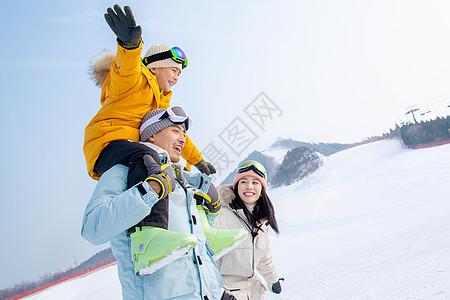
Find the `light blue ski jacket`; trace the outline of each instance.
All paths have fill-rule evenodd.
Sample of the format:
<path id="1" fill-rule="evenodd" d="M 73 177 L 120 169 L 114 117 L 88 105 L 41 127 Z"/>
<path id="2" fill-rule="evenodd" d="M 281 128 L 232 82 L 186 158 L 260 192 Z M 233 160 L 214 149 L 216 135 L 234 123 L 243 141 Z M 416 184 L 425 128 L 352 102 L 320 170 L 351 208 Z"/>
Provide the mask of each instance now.
<path id="1" fill-rule="evenodd" d="M 192 188 L 184 189 L 178 182 L 175 191 L 169 195 L 169 231 L 191 233 L 195 235 L 199 242 L 197 246 L 187 254 L 152 274 L 144 276 L 136 276 L 131 258 L 130 239 L 126 234 L 126 230 L 136 224 L 149 214 L 153 205 L 157 202 L 158 196 L 146 182 L 142 184 L 147 193 L 142 196 L 136 186 L 126 190 L 128 168 L 122 165 L 116 165 L 102 175 L 86 208 L 84 215 L 81 234 L 86 240 L 93 244 L 99 244 L 110 242 L 113 253 L 117 260 L 119 278 L 122 286 L 123 299 L 182 299 L 191 300 L 220 299 L 223 293 L 223 281 L 217 266 L 212 257 L 214 253 L 206 244 Z M 199 189 L 206 194 L 212 179 L 204 174 L 184 172 L 185 177 L 190 186 Z M 168 154 L 160 148 L 153 146 L 160 153 L 161 163 L 168 162 Z"/>

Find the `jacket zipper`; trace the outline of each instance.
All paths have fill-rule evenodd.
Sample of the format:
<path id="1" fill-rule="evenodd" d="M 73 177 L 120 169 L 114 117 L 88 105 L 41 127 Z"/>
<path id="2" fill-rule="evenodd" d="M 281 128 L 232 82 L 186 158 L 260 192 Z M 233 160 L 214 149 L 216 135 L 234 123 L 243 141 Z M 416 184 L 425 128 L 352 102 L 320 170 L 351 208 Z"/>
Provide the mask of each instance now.
<path id="1" fill-rule="evenodd" d="M 256 235 L 254 235 L 253 228 L 238 214 L 236 209 L 233 209 L 237 217 L 241 219 L 244 224 L 246 225 L 249 230 L 252 237 L 252 275 L 249 277 L 246 278 L 252 278 L 255 274 L 255 246 L 254 242 Z"/>
<path id="2" fill-rule="evenodd" d="M 197 255 L 195 247 L 192 250 L 194 257 L 195 260 L 193 261 L 198 273 L 199 279 L 200 295 L 203 296 L 202 275 L 201 277 L 200 266 L 200 257 Z M 195 217 L 192 213 L 190 208 L 190 204 L 188 198 L 188 187 L 183 184 L 181 184 L 181 182 L 177 180 L 180 184 L 184 191 L 186 196 L 186 202 L 188 215 L 192 218 L 190 219 L 195 219 Z M 191 234 L 194 234 L 193 226 L 194 226 L 193 221 L 191 221 L 190 224 L 191 230 Z M 206 294 L 205 297 L 207 297 Z"/>

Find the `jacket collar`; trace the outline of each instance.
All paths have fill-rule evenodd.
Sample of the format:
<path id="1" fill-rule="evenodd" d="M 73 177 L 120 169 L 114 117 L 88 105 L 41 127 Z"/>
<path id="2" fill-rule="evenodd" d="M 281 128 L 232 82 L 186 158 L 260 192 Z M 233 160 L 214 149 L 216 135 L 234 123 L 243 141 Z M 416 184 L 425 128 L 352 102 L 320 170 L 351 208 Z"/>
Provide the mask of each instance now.
<path id="1" fill-rule="evenodd" d="M 170 157 L 167 151 L 156 145 L 151 143 L 145 142 L 139 142 L 141 143 L 156 151 L 158 153 L 160 160 L 162 164 L 167 164 L 172 165 L 172 163 L 170 159 Z"/>

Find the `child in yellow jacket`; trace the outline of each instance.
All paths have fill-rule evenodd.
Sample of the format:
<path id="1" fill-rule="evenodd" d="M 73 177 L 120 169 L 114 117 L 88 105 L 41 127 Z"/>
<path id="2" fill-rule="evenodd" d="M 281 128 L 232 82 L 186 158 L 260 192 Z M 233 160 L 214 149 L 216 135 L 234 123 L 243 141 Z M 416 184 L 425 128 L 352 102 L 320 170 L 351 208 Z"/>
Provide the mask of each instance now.
<path id="1" fill-rule="evenodd" d="M 94 67 L 93 75 L 102 86 L 101 101 L 102 106 L 86 128 L 85 133 L 84 152 L 87 164 L 89 175 L 93 178 L 98 180 L 103 173 L 116 164 L 122 164 L 131 168 L 128 177 L 128 188 L 149 177 L 159 182 L 162 186 L 160 197 L 163 209 L 156 220 L 150 213 L 138 226 L 155 226 L 155 234 L 163 234 L 170 233 L 170 239 L 177 240 L 180 248 L 187 239 L 180 233 L 178 237 L 173 233 L 167 231 L 168 199 L 167 194 L 171 192 L 170 187 L 176 186 L 170 182 L 174 177 L 170 167 L 164 170 L 155 151 L 139 142 L 139 128 L 143 118 L 150 110 L 170 108 L 171 87 L 176 84 L 181 71 L 187 66 L 187 58 L 183 51 L 177 47 L 172 48 L 162 45 L 153 45 L 142 60 L 140 56 L 142 50 L 141 27 L 136 25 L 131 9 L 125 5 L 124 11 L 116 4 L 113 9 L 108 8 L 105 19 L 117 37 L 118 46 L 117 55 L 109 54 L 103 57 L 103 72 Z M 214 167 L 205 161 L 190 139 L 186 135 L 186 143 L 181 153 L 188 163 L 197 167 L 204 174 L 216 173 Z M 142 165 L 149 171 L 143 178 L 135 177 L 143 174 L 130 172 L 137 169 L 142 169 Z M 131 234 L 135 226 L 128 232 Z M 113 60 L 110 64 L 104 62 Z M 167 249 L 166 253 L 174 249 Z"/>
<path id="2" fill-rule="evenodd" d="M 115 5 L 116 14 L 110 7 L 105 17 L 112 30 L 117 34 L 118 49 L 112 63 L 105 66 L 107 74 L 106 78 L 101 78 L 102 84 L 101 102 L 102 107 L 86 128 L 85 133 L 84 151 L 89 175 L 97 181 L 101 174 L 96 171 L 96 163 L 101 152 L 111 141 L 122 139 L 139 142 L 139 127 L 142 119 L 148 111 L 158 108 L 166 108 L 170 107 L 171 87 L 176 84 L 183 68 L 187 66 L 187 58 L 183 51 L 177 47 L 172 48 L 162 45 L 153 45 L 146 54 L 144 60 L 141 59 L 142 45 L 141 37 L 142 31 L 141 27 L 136 25 L 130 8 L 125 6 L 126 16 L 120 7 Z M 201 172 L 206 174 L 215 173 L 215 169 L 211 164 L 204 161 L 202 155 L 188 137 L 182 153 L 183 158 L 191 165 L 195 165 Z M 94 72 L 94 77 L 103 75 L 101 70 Z"/>

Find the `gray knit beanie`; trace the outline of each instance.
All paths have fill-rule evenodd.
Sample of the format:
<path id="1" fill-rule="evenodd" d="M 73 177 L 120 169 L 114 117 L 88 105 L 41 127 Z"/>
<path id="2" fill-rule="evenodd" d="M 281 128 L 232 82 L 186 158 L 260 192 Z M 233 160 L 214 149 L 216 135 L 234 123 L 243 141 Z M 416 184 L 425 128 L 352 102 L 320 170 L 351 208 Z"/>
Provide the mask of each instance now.
<path id="1" fill-rule="evenodd" d="M 177 125 L 181 125 L 186 129 L 185 123 L 180 124 L 172 122 L 169 118 L 165 118 L 161 120 L 148 126 L 144 129 L 140 135 L 140 141 L 145 142 L 154 134 L 170 126 L 177 124 Z M 141 124 L 141 126 L 149 119 L 157 114 L 165 111 L 167 109 L 154 109 L 147 113 L 143 118 Z"/>
<path id="2" fill-rule="evenodd" d="M 176 62 L 172 59 L 170 58 L 169 58 L 161 60 L 155 61 L 147 65 L 148 68 L 169 68 L 174 67 L 180 69 L 181 72 L 182 70 L 182 64 Z M 146 57 L 159 53 L 161 53 L 167 51 L 171 49 L 171 47 L 164 45 L 155 44 L 150 47 L 150 49 L 146 52 L 145 57 Z"/>

